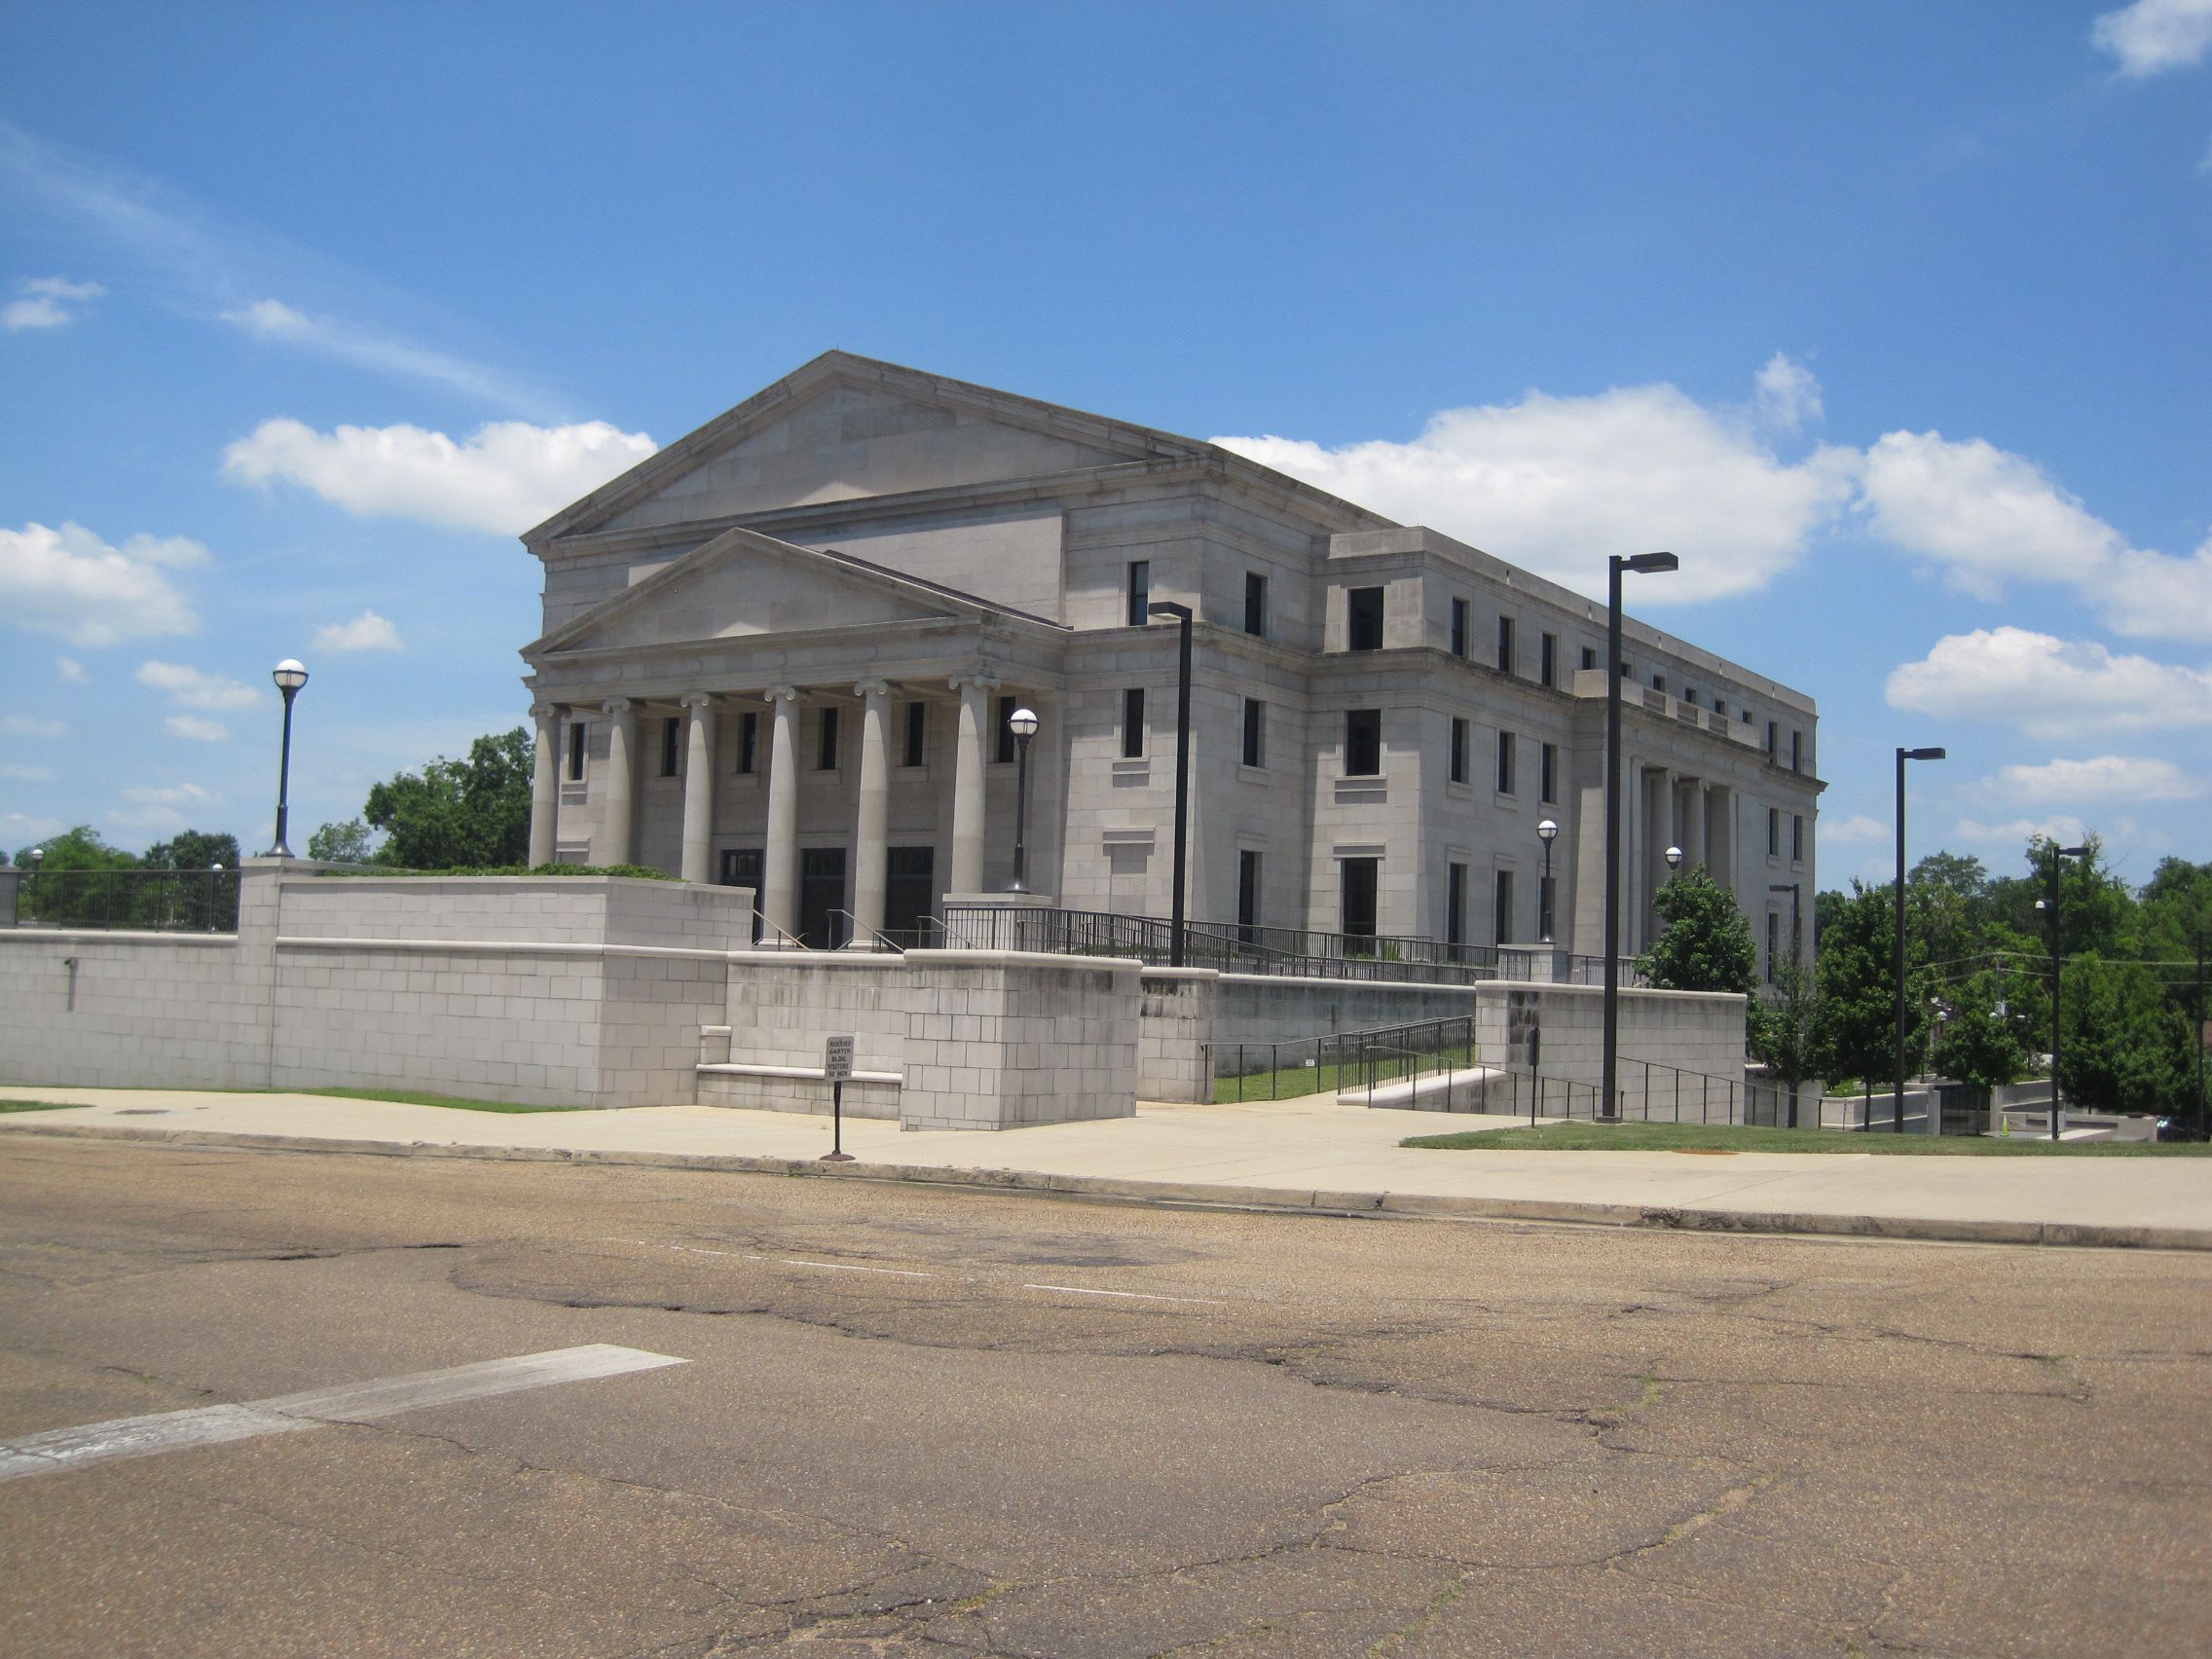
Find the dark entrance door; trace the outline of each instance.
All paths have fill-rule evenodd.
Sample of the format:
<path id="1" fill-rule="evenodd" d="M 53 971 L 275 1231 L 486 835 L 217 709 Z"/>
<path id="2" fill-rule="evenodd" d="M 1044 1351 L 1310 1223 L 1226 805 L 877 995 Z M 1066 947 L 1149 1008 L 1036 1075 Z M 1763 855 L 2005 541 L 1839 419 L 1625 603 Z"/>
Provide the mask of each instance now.
<path id="1" fill-rule="evenodd" d="M 1342 882 L 1342 931 L 1346 937 L 1371 939 L 1376 935 L 1379 858 L 1346 858 L 1341 861 Z"/>
<path id="2" fill-rule="evenodd" d="M 836 948 L 848 941 L 850 926 L 843 914 L 831 914 L 845 907 L 846 850 L 842 847 L 802 849 L 800 853 L 799 938 L 809 948 Z"/>
<path id="3" fill-rule="evenodd" d="M 884 928 L 890 939 L 901 946 L 928 947 L 938 942 L 932 923 L 936 895 L 933 847 L 889 847 L 886 889 Z"/>
<path id="4" fill-rule="evenodd" d="M 719 884 L 752 888 L 755 894 L 752 927 L 752 940 L 756 943 L 760 940 L 762 928 L 759 906 L 759 892 L 763 870 L 763 852 L 759 849 L 724 849 L 720 856 Z"/>

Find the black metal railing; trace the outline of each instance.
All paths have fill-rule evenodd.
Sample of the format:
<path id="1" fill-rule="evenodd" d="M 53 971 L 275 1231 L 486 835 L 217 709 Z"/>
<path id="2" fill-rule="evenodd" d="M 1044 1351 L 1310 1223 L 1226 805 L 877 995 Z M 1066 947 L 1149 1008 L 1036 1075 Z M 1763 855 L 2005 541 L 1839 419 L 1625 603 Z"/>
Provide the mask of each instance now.
<path id="1" fill-rule="evenodd" d="M 16 889 L 16 922 L 18 927 L 231 933 L 237 930 L 240 873 L 235 870 L 88 869 L 56 870 L 23 870 Z"/>

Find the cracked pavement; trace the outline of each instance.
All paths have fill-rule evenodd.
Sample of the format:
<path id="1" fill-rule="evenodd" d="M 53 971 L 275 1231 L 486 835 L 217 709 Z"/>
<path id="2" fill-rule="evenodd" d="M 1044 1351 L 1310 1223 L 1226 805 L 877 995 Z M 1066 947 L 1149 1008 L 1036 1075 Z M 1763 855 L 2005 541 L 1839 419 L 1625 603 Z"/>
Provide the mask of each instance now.
<path id="1" fill-rule="evenodd" d="M 630 1169 L 139 1146 L 12 1135 L 0 1149 L 0 1438 L 595 1342 L 682 1356 L 689 1364 L 18 1480 L 0 1495 L 0 1650 L 32 1654 L 734 1654 L 773 1650 L 1020 1654 L 2168 1654 L 2212 1648 L 2212 1260 L 2202 1256 L 1273 1215 L 1113 1205 L 962 1190 Z"/>

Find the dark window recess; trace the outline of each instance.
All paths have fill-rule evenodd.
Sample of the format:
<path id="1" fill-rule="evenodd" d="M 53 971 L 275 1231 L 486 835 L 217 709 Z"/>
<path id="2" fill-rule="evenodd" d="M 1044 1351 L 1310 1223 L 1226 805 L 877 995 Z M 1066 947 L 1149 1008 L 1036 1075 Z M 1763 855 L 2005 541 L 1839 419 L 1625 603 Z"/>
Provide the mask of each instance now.
<path id="1" fill-rule="evenodd" d="M 1790 769 L 1794 772 L 1802 771 L 1802 733 L 1793 729 L 1790 735 Z"/>
<path id="2" fill-rule="evenodd" d="M 1598 659 L 1596 648 L 1586 645 L 1580 648 L 1579 666 L 1583 670 L 1592 670 L 1596 668 Z"/>
<path id="3" fill-rule="evenodd" d="M 1509 870 L 1497 870 L 1494 875 L 1493 942 L 1499 945 L 1510 944 L 1513 939 L 1514 873 Z"/>
<path id="4" fill-rule="evenodd" d="M 1777 756 L 1779 741 L 1779 729 L 1778 722 L 1771 719 L 1767 722 L 1765 752 L 1770 761 Z"/>
<path id="5" fill-rule="evenodd" d="M 741 714 L 738 723 L 738 737 L 736 770 L 739 775 L 751 775 L 756 773 L 758 754 L 759 713 Z"/>
<path id="6" fill-rule="evenodd" d="M 1777 960 L 1779 949 L 1779 913 L 1770 911 L 1766 918 L 1766 949 L 1765 981 L 1770 984 L 1776 983 Z"/>
<path id="7" fill-rule="evenodd" d="M 1261 884 L 1261 852 L 1244 848 L 1239 852 L 1237 916 L 1240 940 L 1247 943 L 1252 942 L 1254 931 L 1259 923 Z"/>
<path id="8" fill-rule="evenodd" d="M 993 760 L 997 763 L 1012 763 L 1016 757 L 1016 745 L 1011 719 L 1019 700 L 1015 696 L 1008 695 L 994 699 L 995 714 Z"/>
<path id="9" fill-rule="evenodd" d="M 1682 696 L 1684 702 L 1693 707 L 1697 706 L 1699 701 L 1699 693 L 1695 687 L 1685 687 Z"/>
<path id="10" fill-rule="evenodd" d="M 1496 666 L 1500 672 L 1510 674 L 1514 672 L 1515 662 L 1515 625 L 1513 617 L 1501 615 L 1498 619 Z"/>
<path id="11" fill-rule="evenodd" d="M 1791 857 L 1792 861 L 1801 862 L 1804 856 L 1804 818 L 1800 815 L 1792 815 Z"/>
<path id="12" fill-rule="evenodd" d="M 884 932 L 901 945 L 928 946 L 938 937 L 932 923 L 937 897 L 934 879 L 934 849 L 928 846 L 888 848 L 885 902 Z"/>
<path id="13" fill-rule="evenodd" d="M 1244 612 L 1243 631 L 1250 636 L 1265 637 L 1268 578 L 1258 572 L 1246 572 L 1244 587 Z"/>
<path id="14" fill-rule="evenodd" d="M 1150 565 L 1148 560 L 1130 561 L 1127 568 L 1127 623 L 1131 626 L 1145 626 L 1149 619 L 1150 588 Z"/>
<path id="15" fill-rule="evenodd" d="M 1124 689 L 1122 730 L 1122 754 L 1124 757 L 1141 757 L 1145 751 L 1145 694 L 1142 688 Z"/>
<path id="16" fill-rule="evenodd" d="M 1557 676 L 1557 636 L 1548 633 L 1540 635 L 1539 657 L 1539 682 L 1546 687 L 1555 687 Z"/>
<path id="17" fill-rule="evenodd" d="M 846 849 L 842 847 L 800 849 L 798 915 L 800 940 L 811 949 L 838 948 L 849 940 L 849 922 L 842 909 L 845 903 Z"/>
<path id="18" fill-rule="evenodd" d="M 572 722 L 569 728 L 568 777 L 571 781 L 582 781 L 585 776 L 587 726 L 585 722 Z"/>
<path id="19" fill-rule="evenodd" d="M 1540 745 L 1540 801 L 1545 804 L 1555 804 L 1558 799 L 1558 747 L 1554 744 L 1546 742 Z"/>
<path id="20" fill-rule="evenodd" d="M 1356 651 L 1380 650 L 1383 644 L 1383 589 L 1379 586 L 1347 590 L 1347 648 Z"/>
<path id="21" fill-rule="evenodd" d="M 1654 674 L 1651 681 L 1652 688 L 1657 691 L 1664 693 L 1667 687 L 1667 682 L 1664 675 Z"/>
<path id="22" fill-rule="evenodd" d="M 1497 738 L 1496 756 L 1496 788 L 1498 793 L 1513 794 L 1516 789 L 1516 741 L 1513 732 L 1500 731 Z"/>
<path id="23" fill-rule="evenodd" d="M 682 722 L 681 717 L 668 717 L 663 719 L 660 765 L 660 776 L 673 777 L 678 775 L 682 745 Z"/>
<path id="24" fill-rule="evenodd" d="M 1468 720 L 1455 717 L 1451 722 L 1448 781 L 1455 784 L 1464 784 L 1467 780 Z"/>
<path id="25" fill-rule="evenodd" d="M 1450 626 L 1450 650 L 1455 656 L 1463 657 L 1468 653 L 1468 639 L 1469 602 L 1460 598 L 1453 598 L 1451 602 Z"/>
<path id="26" fill-rule="evenodd" d="M 1539 892 L 1538 914 L 1539 939 L 1548 943 L 1554 940 L 1555 910 L 1555 892 L 1556 876 L 1542 875 L 1538 877 Z"/>
<path id="27" fill-rule="evenodd" d="M 907 767 L 919 767 L 925 763 L 927 735 L 927 703 L 917 700 L 905 704 L 902 764 Z"/>
<path id="28" fill-rule="evenodd" d="M 1463 863 L 1448 863 L 1445 926 L 1446 941 L 1453 960 L 1460 960 L 1465 940 L 1465 903 L 1467 867 Z"/>
<path id="29" fill-rule="evenodd" d="M 1379 858 L 1345 858 L 1340 861 L 1342 891 L 1341 913 L 1341 932 L 1349 938 L 1372 939 L 1377 932 L 1378 912 L 1377 908 Z"/>
<path id="30" fill-rule="evenodd" d="M 1742 723 L 1752 723 L 1753 719 L 1751 710 L 1747 707 L 1740 710 L 1740 719 Z"/>
<path id="31" fill-rule="evenodd" d="M 838 709 L 826 707 L 820 711 L 818 733 L 818 747 L 817 769 L 824 771 L 834 771 L 838 765 L 839 713 Z"/>
<path id="32" fill-rule="evenodd" d="M 1713 706 L 1715 716 L 1724 719 L 1728 712 L 1726 701 L 1716 697 Z"/>
<path id="33" fill-rule="evenodd" d="M 1242 745 L 1242 765 L 1258 768 L 1265 766 L 1265 705 L 1260 700 L 1248 698 L 1243 701 Z"/>
<path id="34" fill-rule="evenodd" d="M 1770 857 L 1778 856 L 1780 851 L 1779 809 L 1770 807 L 1767 813 L 1767 850 Z"/>
<path id="35" fill-rule="evenodd" d="M 763 851 L 756 849 L 725 849 L 720 853 L 719 884 L 752 889 L 756 898 L 752 920 L 752 937 L 755 943 L 759 940 L 763 931 L 758 903 L 763 868 Z"/>
<path id="36" fill-rule="evenodd" d="M 1379 776 L 1382 769 L 1382 715 L 1380 710 L 1356 710 L 1346 712 L 1344 756 L 1344 771 L 1346 776 Z"/>

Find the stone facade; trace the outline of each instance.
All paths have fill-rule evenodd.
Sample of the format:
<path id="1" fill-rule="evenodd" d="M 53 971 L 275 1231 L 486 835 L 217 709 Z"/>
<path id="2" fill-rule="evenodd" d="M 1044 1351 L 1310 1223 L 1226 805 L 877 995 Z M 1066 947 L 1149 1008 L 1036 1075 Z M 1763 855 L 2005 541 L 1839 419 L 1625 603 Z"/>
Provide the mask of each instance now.
<path id="1" fill-rule="evenodd" d="M 533 858 L 646 863 L 695 881 L 757 885 L 768 933 L 823 944 L 906 936 L 946 895 L 999 890 L 1013 883 L 1018 751 L 1003 721 L 1017 702 L 1041 719 L 1029 751 L 1025 886 L 1071 907 L 1166 915 L 1175 771 L 1176 629 L 1144 617 L 1148 600 L 1194 610 L 1193 795 L 1188 913 L 1198 919 L 1497 944 L 1548 937 L 1585 956 L 1602 950 L 1604 608 L 1433 531 L 1392 522 L 1204 443 L 833 351 L 800 369 L 524 536 L 544 569 L 544 635 L 525 649 L 539 728 Z M 1624 949 L 1646 944 L 1670 844 L 1739 894 L 1762 953 L 1788 948 L 1792 886 L 1807 914 L 1815 883 L 1816 710 L 1803 694 L 1634 620 L 1626 627 Z M 1556 821 L 1548 891 L 1538 823 Z"/>

